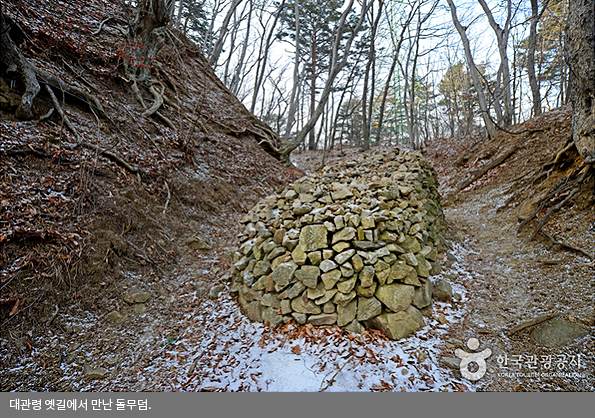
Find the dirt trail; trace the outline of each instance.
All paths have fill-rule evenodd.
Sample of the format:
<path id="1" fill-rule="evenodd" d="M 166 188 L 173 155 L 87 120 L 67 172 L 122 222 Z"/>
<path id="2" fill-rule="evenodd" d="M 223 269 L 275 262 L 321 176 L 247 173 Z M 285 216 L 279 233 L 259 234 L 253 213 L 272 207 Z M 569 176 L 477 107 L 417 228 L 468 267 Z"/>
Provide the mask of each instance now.
<path id="1" fill-rule="evenodd" d="M 506 186 L 502 185 L 469 194 L 463 201 L 444 210 L 455 241 L 468 251 L 462 262 L 475 279 L 462 284 L 470 291 L 471 299 L 468 303 L 468 315 L 461 323 L 453 324 L 452 331 L 464 340 L 475 337 L 481 341 L 479 350 L 492 349 L 492 355 L 487 361 L 487 373 L 476 385 L 476 390 L 499 391 L 551 391 L 555 390 L 574 391 L 593 391 L 595 382 L 593 356 L 595 341 L 592 330 L 586 337 L 551 348 L 539 346 L 528 336 L 534 325 L 508 336 L 508 331 L 519 324 L 557 314 L 564 319 L 593 327 L 593 262 L 572 253 L 562 252 L 543 242 L 523 243 L 526 233 L 517 234 L 516 212 L 502 208 L 510 193 Z M 553 370 L 571 374 L 568 376 L 547 376 Z M 577 359 L 581 355 L 581 366 L 570 364 L 573 355 Z M 548 356 L 555 356 L 549 370 L 545 367 Z M 594 239 L 593 231 L 588 231 L 586 239 Z M 508 357 L 508 368 L 504 365 Z"/>

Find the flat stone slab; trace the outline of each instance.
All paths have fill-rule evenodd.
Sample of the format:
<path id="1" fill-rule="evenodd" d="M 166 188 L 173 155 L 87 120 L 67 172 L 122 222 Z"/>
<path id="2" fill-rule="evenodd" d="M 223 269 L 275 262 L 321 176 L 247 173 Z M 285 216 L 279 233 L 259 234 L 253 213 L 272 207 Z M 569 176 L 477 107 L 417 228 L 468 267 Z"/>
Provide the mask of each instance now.
<path id="1" fill-rule="evenodd" d="M 571 344 L 574 340 L 585 337 L 589 332 L 589 328 L 579 324 L 557 317 L 539 325 L 531 331 L 529 336 L 536 344 L 551 348 Z"/>

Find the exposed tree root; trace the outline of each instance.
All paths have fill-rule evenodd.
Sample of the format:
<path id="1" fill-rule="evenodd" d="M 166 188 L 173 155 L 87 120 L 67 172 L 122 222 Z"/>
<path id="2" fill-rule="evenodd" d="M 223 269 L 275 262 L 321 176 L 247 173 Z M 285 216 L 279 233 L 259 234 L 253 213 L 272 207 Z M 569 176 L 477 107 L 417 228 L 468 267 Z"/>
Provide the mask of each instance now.
<path id="1" fill-rule="evenodd" d="M 507 331 L 507 335 L 510 336 L 523 330 L 527 328 L 541 323 L 551 319 L 562 314 L 560 313 L 555 313 L 549 314 L 542 315 L 530 320 L 524 321 L 517 325 L 511 328 Z"/>
<path id="2" fill-rule="evenodd" d="M 81 146 L 85 148 L 90 149 L 107 158 L 132 173 L 139 173 L 139 168 L 132 165 L 116 154 L 109 150 L 84 141 L 61 107 L 52 89 L 46 84 L 45 87 L 52 101 L 54 107 L 66 125 L 71 131 L 77 139 L 77 144 L 65 144 L 64 148 L 71 150 L 73 150 Z"/>
<path id="3" fill-rule="evenodd" d="M 580 253 L 593 260 L 595 260 L 595 255 L 592 254 L 578 247 L 570 245 L 560 241 L 555 240 L 553 237 L 541 229 L 540 232 L 549 239 L 552 243 L 579 253 Z"/>
<path id="4" fill-rule="evenodd" d="M 480 178 L 492 169 L 500 165 L 501 164 L 518 150 L 520 146 L 514 146 L 490 162 L 474 172 L 471 176 L 460 184 L 457 188 L 454 193 L 457 193 L 464 189 Z"/>
<path id="5" fill-rule="evenodd" d="M 590 172 L 591 165 L 587 165 L 582 170 L 582 175 L 574 182 L 568 185 L 567 182 L 575 173 L 574 171 L 568 176 L 563 179 L 548 193 L 546 197 L 542 199 L 541 203 L 537 210 L 532 213 L 528 218 L 521 222 L 517 230 L 517 233 L 536 216 L 540 212 L 544 209 L 549 201 L 556 195 L 567 191 L 572 188 L 567 196 L 555 206 L 549 209 L 541 220 L 536 228 L 526 240 L 525 242 L 531 241 L 540 231 L 552 214 L 562 208 L 579 190 L 581 185 Z"/>

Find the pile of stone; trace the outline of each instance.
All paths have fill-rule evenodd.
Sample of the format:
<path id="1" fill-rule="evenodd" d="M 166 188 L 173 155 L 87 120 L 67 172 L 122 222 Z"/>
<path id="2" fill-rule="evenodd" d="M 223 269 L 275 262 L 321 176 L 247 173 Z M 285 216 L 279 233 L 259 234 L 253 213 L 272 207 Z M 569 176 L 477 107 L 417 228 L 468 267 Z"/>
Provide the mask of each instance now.
<path id="1" fill-rule="evenodd" d="M 435 170 L 420 153 L 396 150 L 324 168 L 320 172 L 301 178 L 278 194 L 263 199 L 243 218 L 239 236 L 239 248 L 234 257 L 231 291 L 237 294 L 243 311 L 251 320 L 266 323 L 274 327 L 293 320 L 300 324 L 310 323 L 315 326 L 336 326 L 359 333 L 365 328 L 378 329 L 391 339 L 404 338 L 425 325 L 423 315 L 431 314 L 433 284 L 429 277 L 440 272 L 440 262 L 445 252 L 445 241 L 441 234 L 445 225 L 438 192 Z"/>

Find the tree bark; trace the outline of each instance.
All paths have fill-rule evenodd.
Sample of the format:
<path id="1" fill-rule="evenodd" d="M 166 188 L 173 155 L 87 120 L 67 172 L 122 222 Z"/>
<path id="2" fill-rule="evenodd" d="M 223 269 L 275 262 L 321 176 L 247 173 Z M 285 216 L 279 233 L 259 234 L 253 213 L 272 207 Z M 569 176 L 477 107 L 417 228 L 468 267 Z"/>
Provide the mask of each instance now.
<path id="1" fill-rule="evenodd" d="M 462 40 L 468 65 L 473 81 L 474 87 L 478 96 L 478 101 L 488 136 L 491 138 L 495 137 L 497 131 L 490 117 L 484 92 L 483 91 L 477 68 L 474 62 L 471 51 L 469 41 L 466 35 L 466 28 L 463 27 L 458 19 L 455 6 L 452 0 L 447 0 L 451 11 L 453 22 Z"/>
<path id="2" fill-rule="evenodd" d="M 538 10 L 538 0 L 531 0 L 531 6 L 532 12 L 529 37 L 528 39 L 527 66 L 530 87 L 532 92 L 533 102 L 533 116 L 541 115 L 541 98 L 535 73 L 535 52 L 536 46 L 537 24 L 539 19 Z"/>
<path id="3" fill-rule="evenodd" d="M 314 113 L 306 123 L 299 131 L 294 139 L 286 142 L 284 147 L 280 150 L 281 162 L 289 166 L 289 159 L 290 153 L 302 144 L 308 134 L 315 126 L 322 112 L 330 94 L 336 77 L 346 64 L 352 44 L 363 23 L 366 14 L 372 3 L 363 2 L 360 18 L 354 28 L 346 42 L 343 52 L 343 56 L 339 59 L 339 48 L 345 27 L 345 23 L 347 16 L 353 5 L 354 0 L 350 0 L 341 17 L 334 43 L 329 74 Z"/>
<path id="4" fill-rule="evenodd" d="M 34 116 L 32 110 L 33 101 L 40 91 L 40 86 L 37 79 L 34 68 L 16 46 L 10 36 L 10 25 L 2 10 L 0 10 L 0 22 L 1 41 L 0 56 L 2 60 L 7 66 L 7 72 L 21 72 L 25 86 L 25 91 L 15 114 L 18 119 L 25 120 L 31 120 Z"/>
<path id="5" fill-rule="evenodd" d="M 569 92 L 573 108 L 572 121 L 573 140 L 578 151 L 588 164 L 595 164 L 595 2 L 591 0 L 570 0 L 568 22 L 566 29 L 565 55 L 569 70 Z"/>
<path id="6" fill-rule="evenodd" d="M 478 0 L 486 15 L 490 24 L 496 35 L 499 53 L 501 60 L 500 71 L 502 79 L 497 88 L 497 96 L 500 97 L 500 87 L 502 87 L 503 95 L 504 112 L 500 122 L 506 127 L 510 126 L 512 122 L 512 115 L 513 113 L 511 97 L 511 87 L 509 65 L 507 52 L 508 38 L 511 24 L 512 10 L 511 0 L 507 0 L 507 16 L 503 29 L 497 24 L 485 0 Z"/>

